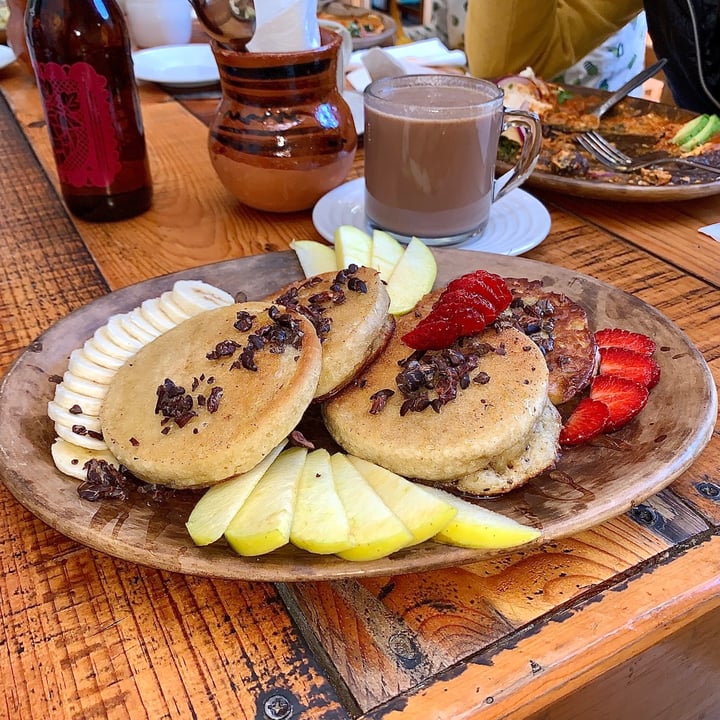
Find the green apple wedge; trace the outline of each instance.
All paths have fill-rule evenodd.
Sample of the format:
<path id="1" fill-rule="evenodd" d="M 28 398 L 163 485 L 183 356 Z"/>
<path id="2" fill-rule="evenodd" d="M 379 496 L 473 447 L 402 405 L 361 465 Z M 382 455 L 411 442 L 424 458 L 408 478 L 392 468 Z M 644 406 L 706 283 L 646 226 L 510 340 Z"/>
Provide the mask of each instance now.
<path id="1" fill-rule="evenodd" d="M 422 297 L 432 289 L 437 275 L 437 264 L 431 250 L 419 239 L 413 238 L 408 245 L 388 281 L 387 290 L 391 300 L 389 313 L 395 315 L 405 314 L 411 310 Z"/>
<path id="2" fill-rule="evenodd" d="M 285 441 L 273 449 L 261 462 L 249 471 L 233 477 L 209 488 L 194 507 L 186 524 L 186 528 L 196 545 L 203 546 L 218 540 L 223 534 L 229 524 L 267 470 L 277 457 L 285 445 Z"/>
<path id="3" fill-rule="evenodd" d="M 381 230 L 375 229 L 372 236 L 372 241 L 371 266 L 379 271 L 380 278 L 385 282 L 388 282 L 395 267 L 404 253 L 404 248 L 396 239 L 386 232 Z"/>
<path id="4" fill-rule="evenodd" d="M 469 548 L 490 549 L 504 549 L 522 545 L 537 539 L 542 535 L 539 531 L 500 514 L 466 501 L 439 488 L 426 486 L 427 491 L 457 508 L 457 513 L 447 526 L 432 538 L 439 543 Z"/>
<path id="5" fill-rule="evenodd" d="M 290 535 L 290 541 L 296 546 L 317 554 L 330 554 L 343 551 L 352 546 L 349 523 L 346 512 L 335 488 L 329 454 L 325 449 L 317 449 L 307 455 L 299 483 Z"/>
<path id="6" fill-rule="evenodd" d="M 292 240 L 290 246 L 295 252 L 304 273 L 305 277 L 310 277 L 327 272 L 332 272 L 337 270 L 336 254 L 334 248 L 312 240 Z"/>
<path id="7" fill-rule="evenodd" d="M 334 232 L 334 239 L 336 258 L 336 264 L 339 269 L 347 268 L 350 264 L 371 267 L 372 238 L 365 232 L 351 225 L 340 225 Z"/>
<path id="8" fill-rule="evenodd" d="M 398 517 L 413 535 L 413 544 L 420 543 L 431 538 L 447 526 L 457 513 L 457 509 L 449 503 L 426 491 L 424 487 L 371 462 L 349 455 L 348 459 L 385 503 Z"/>
<path id="9" fill-rule="evenodd" d="M 352 561 L 369 561 L 384 557 L 412 543 L 413 536 L 397 516 L 387 506 L 380 497 L 342 452 L 331 455 L 331 464 L 336 491 L 345 509 L 350 526 L 350 536 L 353 543 L 352 548 L 336 553 L 344 559 Z"/>
<path id="10" fill-rule="evenodd" d="M 244 556 L 253 556 L 265 554 L 285 545 L 289 542 L 299 481 L 306 460 L 307 452 L 306 448 L 294 447 L 282 452 L 268 469 L 229 524 L 224 534 L 226 539 L 235 552 Z"/>

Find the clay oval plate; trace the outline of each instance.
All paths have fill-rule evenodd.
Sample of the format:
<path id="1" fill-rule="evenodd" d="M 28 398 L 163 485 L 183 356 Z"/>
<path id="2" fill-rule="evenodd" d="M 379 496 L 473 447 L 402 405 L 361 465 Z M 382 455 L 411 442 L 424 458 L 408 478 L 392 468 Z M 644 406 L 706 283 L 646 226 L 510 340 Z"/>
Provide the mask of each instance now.
<path id="1" fill-rule="evenodd" d="M 406 573 L 472 562 L 504 551 L 488 553 L 427 542 L 373 562 L 353 563 L 334 556 L 316 556 L 289 546 L 259 558 L 241 558 L 222 541 L 209 547 L 195 548 L 183 526 L 192 508 L 192 499 L 180 498 L 158 505 L 145 500 L 86 502 L 77 498 L 76 482 L 55 470 L 49 448 L 55 434 L 45 408 L 55 389 L 47 378 L 64 372 L 70 352 L 81 345 L 113 313 L 129 311 L 146 298 L 160 295 L 179 278 L 200 278 L 232 292 L 245 291 L 250 299 L 268 295 L 285 283 L 302 276 L 293 252 L 282 252 L 228 261 L 146 281 L 100 298 L 56 323 L 16 360 L 0 384 L 0 473 L 15 498 L 44 522 L 72 539 L 118 558 L 161 569 L 204 576 L 281 582 Z M 487 503 L 490 508 L 542 529 L 542 540 L 549 541 L 587 529 L 621 513 L 667 486 L 690 465 L 710 439 L 717 411 L 717 396 L 712 377 L 702 356 L 682 331 L 656 310 L 636 298 L 595 279 L 529 259 L 455 250 L 440 250 L 436 252 L 439 268 L 438 285 L 479 266 L 509 276 L 543 279 L 547 288 L 567 293 L 589 310 L 592 328 L 619 326 L 645 333 L 657 341 L 662 376 L 641 416 L 617 434 L 628 443 L 626 450 L 586 446 L 566 452 L 559 462 L 559 479 L 542 476 L 518 491 Z"/>

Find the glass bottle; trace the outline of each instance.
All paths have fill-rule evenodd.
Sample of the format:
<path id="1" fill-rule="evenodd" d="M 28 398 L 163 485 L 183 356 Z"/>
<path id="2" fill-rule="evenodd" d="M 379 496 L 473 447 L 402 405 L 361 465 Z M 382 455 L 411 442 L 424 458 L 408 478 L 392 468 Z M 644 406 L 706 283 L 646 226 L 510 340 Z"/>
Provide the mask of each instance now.
<path id="1" fill-rule="evenodd" d="M 141 115 L 134 76 L 128 36 L 124 15 L 115 0 L 28 0 L 25 21 L 27 42 L 42 101 L 59 177 L 62 195 L 70 211 L 79 218 L 90 221 L 115 221 L 140 214 L 151 206 L 152 187 Z"/>

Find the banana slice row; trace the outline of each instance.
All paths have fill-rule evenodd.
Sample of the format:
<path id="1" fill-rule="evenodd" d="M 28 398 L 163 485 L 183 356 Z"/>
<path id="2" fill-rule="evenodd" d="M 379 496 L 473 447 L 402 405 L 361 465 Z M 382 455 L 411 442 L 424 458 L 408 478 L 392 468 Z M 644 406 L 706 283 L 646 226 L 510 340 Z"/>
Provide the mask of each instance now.
<path id="1" fill-rule="evenodd" d="M 176 281 L 171 291 L 164 292 L 159 298 L 148 299 L 130 312 L 111 316 L 82 346 L 71 353 L 67 370 L 61 383 L 57 385 L 54 398 L 48 404 L 48 415 L 53 421 L 58 440 L 52 447 L 53 460 L 60 471 L 73 477 L 84 478 L 83 464 L 93 457 L 110 458 L 117 464 L 102 438 L 99 411 L 110 383 L 120 367 L 139 350 L 157 337 L 191 317 L 205 311 L 232 304 L 235 300 L 228 293 L 207 283 L 196 280 Z"/>

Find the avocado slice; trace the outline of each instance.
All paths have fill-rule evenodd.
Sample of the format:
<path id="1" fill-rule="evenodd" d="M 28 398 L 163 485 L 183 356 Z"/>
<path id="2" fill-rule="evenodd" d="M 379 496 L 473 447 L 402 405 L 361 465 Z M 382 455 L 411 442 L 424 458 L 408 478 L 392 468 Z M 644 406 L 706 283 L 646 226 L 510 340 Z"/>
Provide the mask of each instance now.
<path id="1" fill-rule="evenodd" d="M 687 142 L 699 132 L 700 132 L 708 121 L 710 117 L 706 114 L 703 114 L 689 121 L 682 126 L 672 138 L 672 142 L 678 145 L 681 145 Z"/>
<path id="2" fill-rule="evenodd" d="M 716 133 L 720 131 L 720 118 L 714 114 L 709 116 L 708 120 L 703 126 L 701 130 L 684 143 L 680 145 L 680 148 L 684 153 L 704 143 L 712 137 Z"/>

